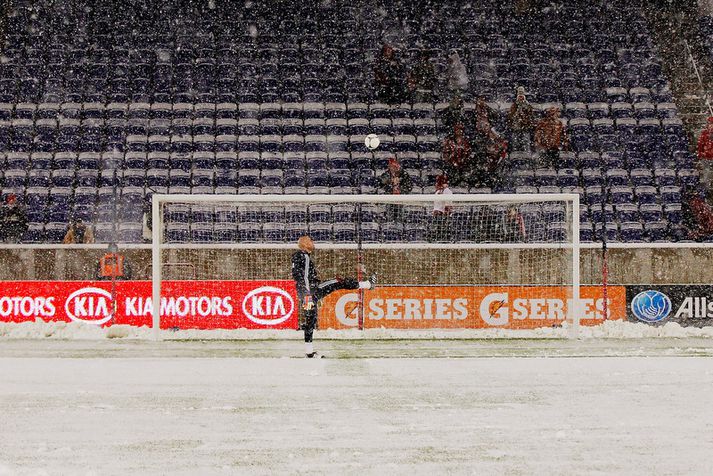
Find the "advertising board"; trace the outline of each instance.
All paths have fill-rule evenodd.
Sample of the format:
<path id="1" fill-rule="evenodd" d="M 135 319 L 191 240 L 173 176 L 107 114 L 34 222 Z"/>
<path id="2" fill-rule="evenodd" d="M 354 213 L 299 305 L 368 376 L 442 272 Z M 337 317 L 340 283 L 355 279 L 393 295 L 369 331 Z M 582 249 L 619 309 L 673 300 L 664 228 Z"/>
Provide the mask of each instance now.
<path id="1" fill-rule="evenodd" d="M 161 328 L 200 329 L 229 329 L 240 328 L 273 329 L 296 328 L 298 316 L 296 292 L 294 281 L 167 281 L 162 284 Z M 152 287 L 150 281 L 119 281 L 113 285 L 109 282 L 75 281 L 4 281 L 0 290 L 0 321 L 11 322 L 33 321 L 37 318 L 47 321 L 72 321 L 95 325 L 124 324 L 139 326 L 150 326 L 152 321 Z"/>
<path id="2" fill-rule="evenodd" d="M 558 326 L 565 320 L 572 306 L 568 288 L 553 286 L 388 286 L 364 293 L 364 328 L 397 328 L 410 329 L 439 328 L 490 328 L 523 329 Z M 359 294 L 355 291 L 341 291 L 325 298 L 320 309 L 320 327 L 336 329 L 353 328 L 358 325 Z M 596 325 L 604 320 L 604 309 L 601 287 L 583 286 L 580 291 L 582 304 L 581 325 Z M 621 286 L 610 286 L 608 291 L 608 319 L 626 319 L 625 289 Z"/>
<path id="3" fill-rule="evenodd" d="M 659 325 L 668 322 L 676 322 L 683 326 L 691 326 L 700 327 L 713 325 L 713 286 L 707 285 L 636 285 L 627 287 L 627 313 L 629 320 L 655 325 Z"/>
<path id="4" fill-rule="evenodd" d="M 364 327 L 412 329 L 463 328 L 469 329 L 486 328 L 526 329 L 560 326 L 572 308 L 568 288 L 553 286 L 385 286 L 364 293 Z M 289 280 L 274 281 L 167 281 L 162 284 L 161 327 L 184 329 L 294 329 L 298 327 L 298 303 L 294 282 Z M 116 283 L 84 281 L 14 281 L 4 283 L 0 292 L 0 322 L 22 322 L 35 320 L 77 322 L 93 325 L 125 324 L 137 326 L 151 326 L 153 306 L 150 281 L 121 281 Z M 713 300 L 704 286 L 669 287 L 659 291 L 671 296 L 670 311 L 663 317 L 656 315 L 657 306 L 667 306 L 658 302 L 653 307 L 643 298 L 638 298 L 637 316 L 644 316 L 652 322 L 657 320 L 713 319 Z M 320 305 L 320 328 L 346 329 L 358 327 L 359 292 L 342 290 L 329 296 Z M 608 319 L 635 319 L 630 300 L 649 288 L 610 286 L 608 292 Z M 601 287 L 581 286 L 581 325 L 597 325 L 605 319 Z M 686 288 L 687 292 L 672 288 Z"/>

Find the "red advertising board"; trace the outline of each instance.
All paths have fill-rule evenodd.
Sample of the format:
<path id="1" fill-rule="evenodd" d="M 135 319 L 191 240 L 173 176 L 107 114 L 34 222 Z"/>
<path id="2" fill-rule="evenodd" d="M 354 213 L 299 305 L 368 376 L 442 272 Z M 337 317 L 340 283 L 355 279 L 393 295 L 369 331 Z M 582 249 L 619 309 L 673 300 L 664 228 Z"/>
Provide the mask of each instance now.
<path id="1" fill-rule="evenodd" d="M 296 293 L 294 281 L 167 281 L 162 284 L 161 315 L 161 327 L 187 329 L 228 329 L 243 328 L 266 329 L 296 329 L 298 324 L 298 314 Z M 139 326 L 150 326 L 152 321 L 152 287 L 150 281 L 121 281 L 113 285 L 109 282 L 75 281 L 14 281 L 3 282 L 0 291 L 0 321 L 11 322 L 33 321 L 38 318 L 44 321 L 74 321 L 97 325 L 124 324 Z"/>

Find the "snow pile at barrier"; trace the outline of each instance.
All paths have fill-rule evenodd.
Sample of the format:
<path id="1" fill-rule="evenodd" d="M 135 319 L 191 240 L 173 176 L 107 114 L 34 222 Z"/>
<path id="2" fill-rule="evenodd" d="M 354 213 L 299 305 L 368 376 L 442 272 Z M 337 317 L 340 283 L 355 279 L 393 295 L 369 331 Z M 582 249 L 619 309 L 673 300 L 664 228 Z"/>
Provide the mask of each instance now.
<path id="1" fill-rule="evenodd" d="M 528 339 L 567 338 L 570 332 L 566 325 L 562 327 L 522 330 L 500 329 L 457 329 L 405 330 L 384 328 L 360 330 L 356 329 L 344 330 L 319 330 L 317 336 L 321 339 L 340 339 L 349 340 L 372 339 L 489 339 L 493 338 Z M 45 322 L 39 319 L 33 322 L 15 323 L 0 322 L 0 338 L 21 339 L 103 339 L 107 338 L 150 339 L 153 334 L 151 328 L 120 325 L 102 327 L 72 322 Z M 601 339 L 605 338 L 626 339 L 663 337 L 668 338 L 704 337 L 713 338 L 713 327 L 683 327 L 676 323 L 668 323 L 658 326 L 622 321 L 607 321 L 598 326 L 581 327 L 579 337 Z M 241 340 L 292 339 L 298 340 L 302 338 L 302 333 L 294 330 L 263 330 L 236 329 L 232 330 L 197 330 L 161 331 L 161 339 L 228 339 Z"/>
<path id="2" fill-rule="evenodd" d="M 64 322 L 60 321 L 46 322 L 39 319 L 33 322 L 14 323 L 0 322 L 0 338 L 25 339 L 41 339 L 45 338 L 60 339 L 93 339 L 116 338 L 129 338 L 144 339 L 150 337 L 150 329 L 145 327 L 140 328 L 126 325 L 116 325 L 108 327 L 103 327 L 73 322 Z"/>

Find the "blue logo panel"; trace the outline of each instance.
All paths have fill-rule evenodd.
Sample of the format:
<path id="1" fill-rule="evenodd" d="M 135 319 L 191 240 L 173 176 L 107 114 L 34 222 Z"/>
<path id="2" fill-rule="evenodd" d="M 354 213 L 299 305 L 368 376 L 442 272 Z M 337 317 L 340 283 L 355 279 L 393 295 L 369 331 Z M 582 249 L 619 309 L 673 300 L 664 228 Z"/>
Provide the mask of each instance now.
<path id="1" fill-rule="evenodd" d="M 670 298 L 661 292 L 654 290 L 646 290 L 636 295 L 631 302 L 631 310 L 634 316 L 641 321 L 649 323 L 658 322 L 668 317 L 672 310 L 672 306 Z"/>

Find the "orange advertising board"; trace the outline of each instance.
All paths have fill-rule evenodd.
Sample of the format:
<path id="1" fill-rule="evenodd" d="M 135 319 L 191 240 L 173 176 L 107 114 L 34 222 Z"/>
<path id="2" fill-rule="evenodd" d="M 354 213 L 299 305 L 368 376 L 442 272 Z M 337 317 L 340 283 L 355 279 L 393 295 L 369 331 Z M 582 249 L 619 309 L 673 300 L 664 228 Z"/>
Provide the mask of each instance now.
<path id="1" fill-rule="evenodd" d="M 364 328 L 428 329 L 433 328 L 484 328 L 529 329 L 559 325 L 567 318 L 567 314 L 573 306 L 568 296 L 571 290 L 567 287 L 547 286 L 390 286 L 364 292 Z M 358 327 L 359 291 L 340 291 L 327 296 L 321 304 L 319 320 L 321 328 L 345 329 Z M 604 308 L 601 288 L 596 286 L 581 286 L 580 291 L 580 324 L 585 325 L 596 325 L 604 320 Z M 608 318 L 618 320 L 626 319 L 626 305 L 625 286 L 609 286 L 608 291 Z"/>

